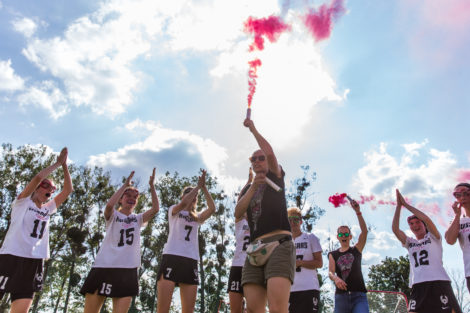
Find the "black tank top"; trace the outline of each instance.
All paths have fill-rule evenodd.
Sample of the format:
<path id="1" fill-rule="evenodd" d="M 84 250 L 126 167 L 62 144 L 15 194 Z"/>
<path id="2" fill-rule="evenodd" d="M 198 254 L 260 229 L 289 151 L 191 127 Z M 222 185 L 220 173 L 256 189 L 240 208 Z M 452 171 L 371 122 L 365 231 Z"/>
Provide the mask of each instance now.
<path id="1" fill-rule="evenodd" d="M 330 253 L 335 261 L 335 269 L 336 275 L 344 281 L 347 285 L 347 291 L 336 288 L 336 294 L 345 293 L 350 291 L 355 292 L 367 292 L 364 281 L 362 273 L 361 266 L 362 255 L 356 247 L 350 247 L 346 252 L 340 252 L 339 249 L 331 252 Z"/>
<path id="2" fill-rule="evenodd" d="M 279 178 L 273 173 L 269 171 L 266 176 L 283 189 L 281 190 L 283 191 L 277 192 L 266 184 L 260 186 L 251 200 L 248 206 L 247 212 L 250 231 L 250 237 L 251 241 L 267 233 L 277 230 L 284 230 L 291 231 L 287 216 L 287 210 L 285 194 L 285 188 L 284 179 L 285 173 L 281 168 L 281 178 Z M 245 188 L 242 192 L 243 195 L 249 188 Z"/>

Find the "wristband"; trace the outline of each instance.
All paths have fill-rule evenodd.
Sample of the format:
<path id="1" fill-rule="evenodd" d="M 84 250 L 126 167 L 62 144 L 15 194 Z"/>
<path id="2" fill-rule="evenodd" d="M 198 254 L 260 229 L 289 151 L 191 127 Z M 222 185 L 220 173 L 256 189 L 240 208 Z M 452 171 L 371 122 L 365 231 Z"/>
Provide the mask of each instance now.
<path id="1" fill-rule="evenodd" d="M 359 216 L 363 214 L 360 212 L 356 212 L 357 216 Z"/>

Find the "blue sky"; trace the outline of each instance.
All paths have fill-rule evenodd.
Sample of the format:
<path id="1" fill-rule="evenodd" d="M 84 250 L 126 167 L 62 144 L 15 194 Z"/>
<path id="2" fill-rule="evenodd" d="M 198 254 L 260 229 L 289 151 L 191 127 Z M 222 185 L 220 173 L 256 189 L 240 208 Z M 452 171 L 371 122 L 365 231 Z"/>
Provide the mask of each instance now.
<path id="1" fill-rule="evenodd" d="M 247 53 L 251 38 L 243 32 L 243 23 L 249 16 L 264 17 L 282 12 L 282 2 L 271 0 L 183 1 L 118 0 L 100 1 L 20 1 L 0 0 L 0 129 L 2 141 L 17 145 L 44 144 L 56 151 L 68 145 L 71 159 L 76 163 L 103 166 L 119 177 L 134 169 L 137 175 L 146 179 L 155 165 L 159 172 L 177 171 L 184 175 L 194 175 L 202 167 L 217 176 L 226 190 L 234 190 L 244 183 L 249 165 L 247 158 L 257 145 L 242 124 L 246 108 L 248 62 L 254 56 Z M 470 113 L 468 86 L 470 79 L 470 35 L 470 7 L 465 1 L 346 1 L 347 13 L 335 22 L 331 38 L 316 43 L 300 22 L 307 10 L 324 2 L 291 0 L 283 19 L 292 25 L 292 31 L 281 35 L 277 43 L 267 43 L 265 51 L 255 53 L 264 63 L 259 70 L 258 88 L 254 97 L 252 117 L 261 133 L 272 143 L 289 181 L 301 175 L 300 165 L 309 164 L 319 178 L 314 187 L 316 203 L 328 210 L 314 231 L 323 239 L 340 224 L 358 224 L 350 208 L 333 209 L 326 199 L 335 192 L 348 192 L 354 197 L 374 194 L 378 199 L 391 200 L 396 187 L 431 215 L 443 233 L 448 222 L 452 188 L 470 167 L 465 131 Z M 365 264 L 375 264 L 386 256 L 404 255 L 405 251 L 391 233 L 392 207 L 363 205 L 365 220 L 375 227 L 364 254 Z M 460 249 L 445 244 L 445 267 L 463 270 Z"/>

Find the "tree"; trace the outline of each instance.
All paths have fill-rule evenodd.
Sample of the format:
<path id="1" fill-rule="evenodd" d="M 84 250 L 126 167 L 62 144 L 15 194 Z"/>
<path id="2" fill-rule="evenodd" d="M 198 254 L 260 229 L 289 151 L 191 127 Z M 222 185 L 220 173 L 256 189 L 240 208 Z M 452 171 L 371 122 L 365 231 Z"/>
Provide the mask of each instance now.
<path id="1" fill-rule="evenodd" d="M 368 284 L 367 288 L 371 290 L 394 291 L 403 292 L 409 298 L 411 290 L 408 285 L 410 268 L 408 256 L 400 256 L 396 258 L 387 257 L 378 264 L 370 267 L 368 278 Z"/>

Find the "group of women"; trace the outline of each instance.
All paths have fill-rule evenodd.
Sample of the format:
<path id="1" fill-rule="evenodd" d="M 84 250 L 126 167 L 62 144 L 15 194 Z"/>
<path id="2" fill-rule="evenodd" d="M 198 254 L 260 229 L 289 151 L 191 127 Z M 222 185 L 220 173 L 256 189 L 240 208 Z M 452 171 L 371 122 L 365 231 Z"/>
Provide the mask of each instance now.
<path id="1" fill-rule="evenodd" d="M 246 119 L 243 124 L 251 132 L 259 147 L 250 157 L 251 167 L 248 182 L 241 192 L 235 207 L 235 229 L 236 247 L 228 283 L 231 312 L 243 312 L 246 300 L 246 310 L 251 313 L 265 312 L 267 305 L 271 313 L 302 313 L 319 312 L 320 295 L 317 269 L 323 266 L 322 249 L 318 238 L 313 234 L 302 232 L 302 214 L 299 208 L 287 208 L 284 181 L 285 172 L 280 165 L 270 144 L 257 130 L 252 120 Z M 43 282 L 42 262 L 49 257 L 49 218 L 74 190 L 67 167 L 67 149 L 63 148 L 55 164 L 40 171 L 27 185 L 12 204 L 11 223 L 0 251 L 0 298 L 10 292 L 12 313 L 28 312 L 35 292 L 41 290 Z M 140 192 L 132 186 L 133 171 L 105 206 L 106 234 L 90 271 L 80 291 L 85 297 L 84 313 L 98 313 L 107 297 L 113 298 L 113 313 L 127 312 L 133 296 L 138 294 L 138 269 L 140 265 L 140 229 L 159 212 L 159 203 L 155 187 L 155 168 L 149 180 L 153 206 L 144 213 L 134 214 Z M 205 184 L 206 172 L 202 171 L 196 186 L 189 186 L 183 190 L 180 201 L 168 209 L 169 233 L 159 265 L 157 277 L 157 313 L 169 312 L 175 286 L 179 286 L 182 313 L 193 312 L 197 296 L 199 251 L 197 230 L 215 211 L 215 204 Z M 427 215 L 410 205 L 397 189 L 397 203 L 392 229 L 398 239 L 409 252 L 411 297 L 408 312 L 421 313 L 447 312 L 461 313 L 442 263 L 442 239 L 435 225 Z M 336 287 L 334 313 L 357 313 L 370 312 L 361 267 L 362 252 L 366 244 L 368 230 L 358 203 L 350 198 L 350 203 L 357 216 L 361 232 L 354 246 L 351 245 L 352 234 L 349 225 L 338 226 L 337 235 L 340 247 L 328 254 L 329 276 Z M 465 272 L 470 292 L 470 184 L 461 183 L 453 190 L 456 201 L 453 205 L 455 217 L 445 235 L 447 242 L 453 245 L 458 239 L 464 253 Z M 47 177 L 60 166 L 64 170 L 63 190 L 52 199 L 56 187 Z M 407 220 L 414 238 L 407 236 L 399 227 L 400 214 L 403 207 L 413 213 Z M 196 211 L 199 190 L 203 193 L 208 208 L 201 212 Z M 461 217 L 463 206 L 466 217 Z"/>

